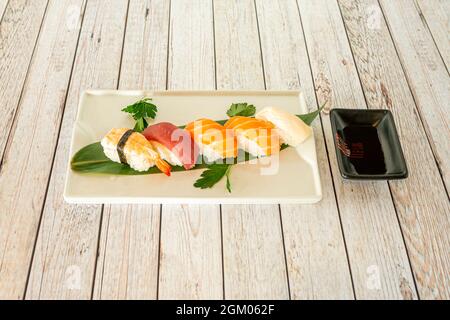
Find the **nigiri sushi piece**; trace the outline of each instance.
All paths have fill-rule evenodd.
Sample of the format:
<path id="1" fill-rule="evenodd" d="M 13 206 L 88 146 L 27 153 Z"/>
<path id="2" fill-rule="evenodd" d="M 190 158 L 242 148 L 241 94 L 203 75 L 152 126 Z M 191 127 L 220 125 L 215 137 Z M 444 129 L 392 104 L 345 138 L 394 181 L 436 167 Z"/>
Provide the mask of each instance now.
<path id="1" fill-rule="evenodd" d="M 160 157 L 151 144 L 143 135 L 127 128 L 114 128 L 103 138 L 101 142 L 105 155 L 114 162 L 127 164 L 136 171 L 146 171 L 151 167 L 156 165 L 158 169 L 168 176 L 170 176 L 171 166 Z"/>
<path id="2" fill-rule="evenodd" d="M 199 153 L 199 148 L 191 136 L 188 131 L 181 129 L 171 123 L 163 122 L 147 127 L 142 133 L 150 142 L 161 157 L 172 165 L 177 166 L 183 166 L 187 171 L 195 166 Z"/>
<path id="3" fill-rule="evenodd" d="M 221 159 L 237 157 L 237 151 L 238 151 L 236 138 L 231 130 L 226 130 L 226 128 L 213 120 L 207 119 L 200 119 L 188 124 L 185 129 L 190 133 L 192 137 L 199 147 L 201 153 L 211 162 Z"/>
<path id="4" fill-rule="evenodd" d="M 279 134 L 281 141 L 282 142 L 294 147 L 299 145 L 312 135 L 312 128 L 306 124 L 299 118 L 295 115 L 280 109 L 273 107 L 266 107 L 256 114 L 255 118 L 263 120 L 269 121 L 274 124 Z"/>
<path id="5" fill-rule="evenodd" d="M 233 131 L 237 137 L 238 147 L 256 157 L 269 156 L 278 153 L 280 149 L 279 137 L 275 129 L 275 127 L 271 122 L 254 118 L 239 116 L 233 116 L 225 123 L 224 128 L 233 130 Z"/>

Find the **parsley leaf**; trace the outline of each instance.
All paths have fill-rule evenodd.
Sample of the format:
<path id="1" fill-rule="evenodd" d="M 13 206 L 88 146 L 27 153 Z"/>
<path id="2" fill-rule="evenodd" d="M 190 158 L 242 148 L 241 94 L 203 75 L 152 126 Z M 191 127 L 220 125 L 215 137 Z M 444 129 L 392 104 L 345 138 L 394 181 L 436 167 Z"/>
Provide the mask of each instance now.
<path id="1" fill-rule="evenodd" d="M 136 132 L 140 132 L 144 131 L 147 126 L 148 126 L 148 122 L 143 118 L 138 119 L 140 120 L 136 120 L 136 122 L 135 126 L 133 130 Z"/>
<path id="2" fill-rule="evenodd" d="M 204 189 L 211 188 L 217 183 L 225 176 L 227 180 L 226 185 L 227 189 L 231 194 L 231 188 L 230 175 L 232 164 L 211 164 L 201 175 L 200 179 L 199 179 L 194 183 L 194 187 Z"/>
<path id="3" fill-rule="evenodd" d="M 130 113 L 136 122 L 134 129 L 137 132 L 142 132 L 148 125 L 147 118 L 154 119 L 156 116 L 157 108 L 154 104 L 150 102 L 153 99 L 149 98 L 145 98 L 137 102 L 122 109 L 123 112 Z"/>
<path id="4" fill-rule="evenodd" d="M 235 103 L 234 105 L 233 103 L 227 112 L 227 115 L 230 117 L 237 116 L 241 116 L 250 117 L 255 115 L 256 109 L 254 105 L 250 105 L 246 103 Z"/>

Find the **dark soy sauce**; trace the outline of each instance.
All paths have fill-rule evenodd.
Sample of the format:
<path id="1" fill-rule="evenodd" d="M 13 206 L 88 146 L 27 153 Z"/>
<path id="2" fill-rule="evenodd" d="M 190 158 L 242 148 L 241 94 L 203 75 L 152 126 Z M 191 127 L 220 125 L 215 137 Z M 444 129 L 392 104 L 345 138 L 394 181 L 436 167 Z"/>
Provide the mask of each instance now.
<path id="1" fill-rule="evenodd" d="M 383 152 L 376 128 L 372 126 L 347 126 L 343 131 L 344 139 L 350 151 L 350 155 L 348 158 L 353 165 L 357 173 L 362 174 L 382 174 L 387 172 Z"/>

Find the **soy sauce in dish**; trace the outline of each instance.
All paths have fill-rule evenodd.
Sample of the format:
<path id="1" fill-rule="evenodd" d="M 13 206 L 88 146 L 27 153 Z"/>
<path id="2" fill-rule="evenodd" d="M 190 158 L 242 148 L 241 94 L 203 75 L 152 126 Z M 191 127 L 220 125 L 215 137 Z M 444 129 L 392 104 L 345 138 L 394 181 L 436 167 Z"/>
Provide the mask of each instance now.
<path id="1" fill-rule="evenodd" d="M 381 174 L 386 173 L 386 167 L 383 150 L 377 132 L 377 128 L 368 125 L 362 126 L 348 126 L 343 129 L 343 137 L 350 152 L 348 158 L 353 165 L 357 173 L 362 174 Z"/>

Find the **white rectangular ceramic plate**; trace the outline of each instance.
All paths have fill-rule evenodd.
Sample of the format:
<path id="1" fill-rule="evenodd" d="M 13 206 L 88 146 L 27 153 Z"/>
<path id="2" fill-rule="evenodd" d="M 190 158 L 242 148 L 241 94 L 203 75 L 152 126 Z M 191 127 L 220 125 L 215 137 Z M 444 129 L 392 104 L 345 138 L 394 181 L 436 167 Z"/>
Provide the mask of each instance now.
<path id="1" fill-rule="evenodd" d="M 320 180 L 317 162 L 314 137 L 312 136 L 298 148 L 287 148 L 280 153 L 279 168 L 275 174 L 262 175 L 260 170 L 268 165 L 247 163 L 236 165 L 231 172 L 232 193 L 228 193 L 225 187 L 225 181 L 220 182 L 212 188 L 202 190 L 192 186 L 199 177 L 203 170 L 193 170 L 186 172 L 174 172 L 170 178 L 162 174 L 138 176 L 121 176 L 77 173 L 68 168 L 64 196 L 67 202 L 74 203 L 201 203 L 265 204 L 288 203 L 314 203 L 320 200 L 322 196 Z M 258 110 L 268 106 L 275 106 L 296 114 L 303 114 L 308 112 L 302 93 L 295 91 L 122 91 L 90 90 L 82 95 L 72 137 L 70 156 L 86 145 L 100 140 L 113 127 L 133 127 L 134 123 L 130 116 L 121 111 L 122 108 L 144 97 L 151 97 L 159 109 L 155 122 L 166 121 L 181 125 L 200 118 L 208 118 L 216 120 L 227 119 L 226 112 L 232 103 L 247 102 L 256 106 Z"/>

